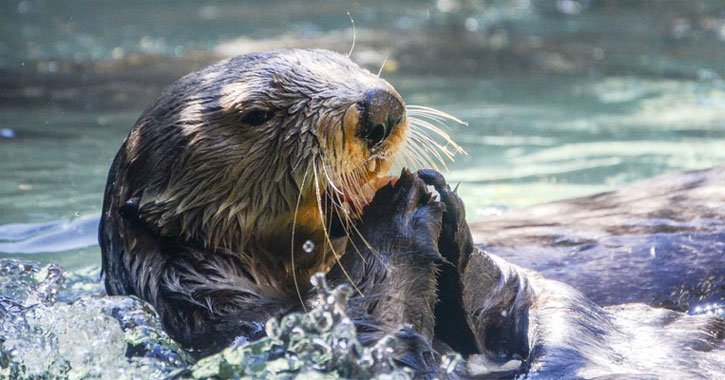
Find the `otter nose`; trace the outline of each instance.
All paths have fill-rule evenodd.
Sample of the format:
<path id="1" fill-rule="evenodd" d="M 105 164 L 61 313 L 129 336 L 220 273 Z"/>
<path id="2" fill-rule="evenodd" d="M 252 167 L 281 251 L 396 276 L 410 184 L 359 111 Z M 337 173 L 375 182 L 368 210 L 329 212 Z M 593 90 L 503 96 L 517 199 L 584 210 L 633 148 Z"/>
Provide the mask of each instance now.
<path id="1" fill-rule="evenodd" d="M 398 95 L 389 91 L 382 89 L 373 89 L 366 92 L 363 102 L 361 102 L 362 110 L 360 127 L 358 135 L 362 138 L 366 140 L 369 149 L 371 149 L 380 144 L 387 139 L 396 125 L 400 123 L 405 115 L 405 108 L 401 100 Z"/>

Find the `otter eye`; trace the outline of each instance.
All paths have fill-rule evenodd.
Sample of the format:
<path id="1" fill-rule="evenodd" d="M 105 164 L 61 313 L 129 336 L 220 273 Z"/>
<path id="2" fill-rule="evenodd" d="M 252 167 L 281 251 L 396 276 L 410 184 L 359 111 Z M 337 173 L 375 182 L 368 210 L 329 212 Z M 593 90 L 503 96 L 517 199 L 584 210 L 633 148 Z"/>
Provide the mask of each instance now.
<path id="1" fill-rule="evenodd" d="M 270 120 L 274 115 L 272 111 L 261 109 L 253 109 L 243 113 L 241 121 L 246 124 L 253 126 L 257 126 L 262 124 Z"/>

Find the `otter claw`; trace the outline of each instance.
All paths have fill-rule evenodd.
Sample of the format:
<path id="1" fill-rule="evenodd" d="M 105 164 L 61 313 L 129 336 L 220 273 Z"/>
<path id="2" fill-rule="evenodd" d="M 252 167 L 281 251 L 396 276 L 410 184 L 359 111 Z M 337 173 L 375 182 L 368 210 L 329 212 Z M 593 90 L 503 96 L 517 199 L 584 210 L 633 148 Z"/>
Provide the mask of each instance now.
<path id="1" fill-rule="evenodd" d="M 418 175 L 426 184 L 431 185 L 438 189 L 439 188 L 446 188 L 447 184 L 444 177 L 438 172 L 434 170 L 430 169 L 422 169 L 417 172 Z"/>
<path id="2" fill-rule="evenodd" d="M 431 195 L 431 199 L 437 202 L 441 201 L 441 197 L 440 193 L 436 190 L 435 186 L 431 185 L 426 185 L 426 188 Z"/>
<path id="3" fill-rule="evenodd" d="M 427 188 L 433 187 L 439 195 L 440 202 L 445 205 L 445 209 L 442 220 L 443 224 L 439 244 L 440 253 L 448 260 L 453 263 L 458 263 L 461 258 L 465 259 L 473 250 L 472 239 L 465 218 L 465 206 L 454 190 L 452 191 L 441 174 L 434 170 L 428 169 L 418 171 L 418 177 L 423 180 Z"/>

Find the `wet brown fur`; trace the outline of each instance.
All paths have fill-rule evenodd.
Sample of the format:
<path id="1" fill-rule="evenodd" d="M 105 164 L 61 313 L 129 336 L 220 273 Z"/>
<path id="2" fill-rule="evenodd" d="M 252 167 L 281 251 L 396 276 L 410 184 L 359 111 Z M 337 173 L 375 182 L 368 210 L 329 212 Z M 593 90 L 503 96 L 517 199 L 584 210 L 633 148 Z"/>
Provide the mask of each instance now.
<path id="1" fill-rule="evenodd" d="M 366 264 L 376 262 L 380 247 L 372 248 L 355 226 L 354 218 L 362 211 L 362 185 L 390 168 L 391 160 L 405 140 L 408 118 L 400 118 L 385 143 L 371 150 L 357 134 L 361 119 L 360 104 L 368 90 L 384 89 L 402 101 L 390 84 L 335 53 L 319 50 L 287 50 L 249 55 L 228 60 L 191 74 L 174 83 L 141 116 L 117 154 L 109 174 L 100 231 L 106 287 L 109 294 L 134 294 L 148 301 L 157 309 L 168 332 L 185 345 L 208 353 L 224 346 L 237 336 L 258 337 L 266 319 L 304 308 L 309 292 L 308 278 L 316 271 L 326 271 L 337 262 L 331 273 L 339 273 L 340 281 L 330 275 L 331 282 L 346 282 L 370 291 L 360 309 L 368 310 L 377 295 L 357 274 L 352 282 L 347 266 L 339 262 L 342 257 L 356 257 Z M 414 286 L 383 303 L 393 303 L 406 298 L 405 294 L 425 294 L 430 305 L 435 296 L 435 281 L 432 275 L 422 277 L 422 291 Z M 395 332 L 408 322 L 404 312 L 397 324 L 377 322 L 376 337 Z M 272 112 L 268 120 L 256 126 L 245 122 L 249 113 L 256 110 Z M 357 201 L 349 213 L 342 211 L 340 189 Z M 318 248 L 311 254 L 304 252 L 301 247 L 309 239 Z M 366 170 L 370 160 L 377 160 L 377 171 Z M 400 275 L 389 278 L 406 283 L 411 276 Z M 427 324 L 426 331 L 433 331 L 430 319 L 413 325 Z M 393 246 L 386 254 L 409 249 Z M 350 235 L 356 235 L 354 244 L 348 244 Z"/>

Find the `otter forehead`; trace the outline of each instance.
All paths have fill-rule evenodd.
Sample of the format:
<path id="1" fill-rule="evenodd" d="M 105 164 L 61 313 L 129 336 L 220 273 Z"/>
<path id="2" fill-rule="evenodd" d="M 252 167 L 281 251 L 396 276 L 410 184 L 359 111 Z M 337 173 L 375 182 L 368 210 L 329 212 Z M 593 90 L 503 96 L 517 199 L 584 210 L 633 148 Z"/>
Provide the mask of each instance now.
<path id="1" fill-rule="evenodd" d="M 238 71 L 232 75 L 224 75 L 228 79 L 219 85 L 219 105 L 227 110 L 255 104 L 262 106 L 290 107 L 301 101 L 312 102 L 308 105 L 326 105 L 332 107 L 342 106 L 359 101 L 367 90 L 378 88 L 393 92 L 395 91 L 388 82 L 373 75 L 353 62 L 347 57 L 340 54 L 324 50 L 282 50 L 253 55 L 237 57 L 222 64 L 218 69 L 229 74 L 227 70 Z M 213 71 L 204 75 L 218 80 Z"/>
<path id="2" fill-rule="evenodd" d="M 272 76 L 279 84 L 293 83 L 323 90 L 335 85 L 354 90 L 361 90 L 376 87 L 393 88 L 384 80 L 379 78 L 350 60 L 348 57 L 334 52 L 323 50 L 289 50 L 277 52 L 274 58 L 265 63 L 272 67 Z M 289 83 L 286 79 L 292 79 Z"/>
<path id="3" fill-rule="evenodd" d="M 325 114 L 325 110 L 336 113 L 356 103 L 364 102 L 367 93 L 377 90 L 389 93 L 396 99 L 400 106 L 404 106 L 402 98 L 389 83 L 354 63 L 346 56 L 326 50 L 308 50 L 292 49 L 249 54 L 228 59 L 185 76 L 169 87 L 154 105 L 149 108 L 143 117 L 170 121 L 181 120 L 185 126 L 180 129 L 185 133 L 195 132 L 196 127 L 191 125 L 213 115 L 230 114 L 256 108 L 280 111 L 290 115 L 306 108 L 310 112 L 316 111 Z"/>

